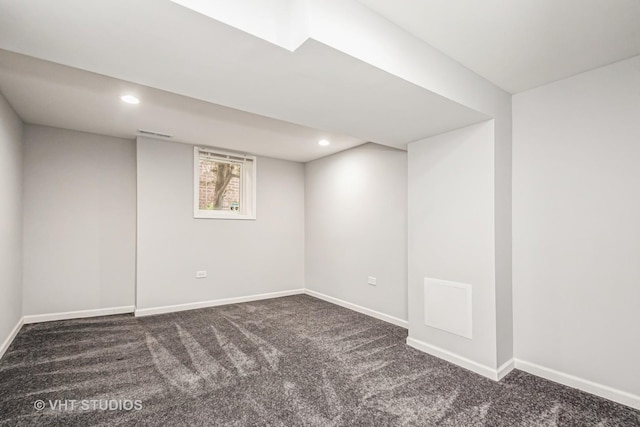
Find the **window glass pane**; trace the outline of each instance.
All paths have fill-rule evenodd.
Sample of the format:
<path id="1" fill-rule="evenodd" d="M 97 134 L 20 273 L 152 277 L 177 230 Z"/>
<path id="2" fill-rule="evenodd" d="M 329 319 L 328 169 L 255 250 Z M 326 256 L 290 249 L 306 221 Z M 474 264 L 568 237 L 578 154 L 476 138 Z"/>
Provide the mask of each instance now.
<path id="1" fill-rule="evenodd" d="M 204 210 L 239 212 L 241 208 L 241 189 L 242 163 L 230 161 L 224 161 L 206 154 L 202 153 L 199 159 L 199 209 Z"/>

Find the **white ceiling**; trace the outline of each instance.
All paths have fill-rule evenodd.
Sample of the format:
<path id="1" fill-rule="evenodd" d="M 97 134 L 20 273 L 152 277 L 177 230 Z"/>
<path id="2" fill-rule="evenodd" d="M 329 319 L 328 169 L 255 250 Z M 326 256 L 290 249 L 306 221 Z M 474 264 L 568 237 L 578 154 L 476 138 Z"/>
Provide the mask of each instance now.
<path id="1" fill-rule="evenodd" d="M 367 6 L 503 89 L 513 93 L 519 92 L 640 54 L 640 0 L 386 0 L 358 0 Z"/>
<path id="2" fill-rule="evenodd" d="M 362 144 L 366 141 L 352 137 L 322 131 L 257 115 L 132 83 L 2 50 L 0 50 L 0 91 L 25 122 L 133 139 L 139 129 L 155 131 L 172 135 L 172 140 L 201 145 L 207 145 L 260 155 L 304 162 Z M 124 104 L 118 97 L 122 94 L 134 94 L 143 101 L 137 105 Z M 332 143 L 325 147 L 318 146 L 319 139 L 327 139 Z"/>
<path id="3" fill-rule="evenodd" d="M 226 0 L 174 0 L 183 4 L 199 4 L 201 14 L 168 0 L 32 0 L 26 1 L 0 0 L 0 50 L 0 89 L 27 122 L 133 138 L 138 128 L 173 134 L 176 141 L 213 146 L 305 162 L 367 141 L 402 148 L 409 142 L 489 119 L 487 115 L 438 94 L 445 90 L 450 96 L 465 78 L 442 79 L 441 60 L 430 54 L 414 61 L 406 60 L 432 49 L 427 43 L 508 91 L 517 92 L 640 53 L 640 0 L 360 0 L 235 0 L 232 8 Z M 133 108 L 116 100 L 124 89 L 138 93 L 144 101 Z M 464 90 L 472 95 L 486 96 L 485 89 L 472 85 Z M 399 76 L 425 76 L 419 86 Z M 327 149 L 316 145 L 321 136 L 334 142 Z M 387 66 L 387 72 L 368 63 L 371 57 Z M 336 46 L 336 37 L 346 37 L 346 50 Z M 361 4 L 367 5 L 388 20 L 376 15 Z M 247 18 L 246 9 L 255 13 Z"/>
<path id="4" fill-rule="evenodd" d="M 312 39 L 307 40 L 293 52 L 166 0 L 91 0 L 31 0 L 27 2 L 0 0 L 0 48 L 134 83 L 328 132 L 333 135 L 351 135 L 343 141 L 370 141 L 401 148 L 409 142 L 488 119 L 486 115 L 468 108 Z M 19 74 L 30 72 L 27 68 L 13 73 L 12 81 L 3 90 L 27 121 L 104 133 L 127 135 L 142 127 L 154 127 L 157 131 L 176 134 L 176 140 L 200 143 L 207 135 L 194 133 L 195 112 L 185 113 L 187 102 L 168 101 L 168 95 L 153 94 L 157 108 L 163 107 L 166 111 L 161 120 L 152 114 L 139 116 L 137 121 L 120 119 L 121 113 L 99 102 L 115 99 L 106 95 L 108 85 L 104 79 L 63 76 L 56 82 L 47 83 L 47 72 L 41 72 L 39 85 L 76 107 L 73 115 L 67 114 L 62 101 L 57 103 L 48 96 L 44 104 L 53 107 L 48 109 L 38 106 L 38 95 Z M 308 141 L 279 143 L 275 137 L 260 145 L 260 151 L 253 147 L 239 149 L 275 157 L 310 160 L 328 152 L 307 150 Z M 240 135 L 224 134 L 229 145 L 248 137 L 247 126 L 260 127 L 268 122 L 258 121 L 253 126 L 246 123 Z M 87 92 L 93 92 L 93 108 L 82 108 Z M 101 115 L 112 119 L 110 124 L 100 123 L 94 118 Z M 5 66 L 10 69 L 14 59 L 7 57 Z M 202 105 L 196 109 L 222 110 Z M 218 146 L 235 149 L 224 144 L 214 142 Z M 224 115 L 212 121 L 227 120 Z M 274 127 L 271 123 L 261 135 Z M 15 84 L 23 89 L 10 89 Z M 76 87 L 81 82 L 85 88 Z"/>

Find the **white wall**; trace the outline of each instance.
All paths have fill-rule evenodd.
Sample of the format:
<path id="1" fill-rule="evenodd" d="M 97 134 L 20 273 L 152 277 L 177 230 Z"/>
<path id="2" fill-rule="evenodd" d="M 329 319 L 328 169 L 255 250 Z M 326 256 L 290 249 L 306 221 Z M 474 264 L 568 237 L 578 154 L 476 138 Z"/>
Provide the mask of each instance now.
<path id="1" fill-rule="evenodd" d="M 494 121 L 489 121 L 408 144 L 408 263 L 409 337 L 464 358 L 491 369 L 497 368 L 496 325 L 494 181 Z M 472 288 L 472 319 L 473 337 L 470 339 L 428 326 L 424 322 L 424 277 L 470 284 Z"/>
<path id="2" fill-rule="evenodd" d="M 19 118 L 0 93 L 0 347 L 22 317 L 22 141 L 23 124 Z"/>
<path id="3" fill-rule="evenodd" d="M 516 95 L 513 100 L 514 108 L 513 251 L 515 352 L 517 358 L 587 380 L 640 396 L 640 304 L 640 56 Z"/>
<path id="4" fill-rule="evenodd" d="M 336 1 L 314 0 L 308 2 L 310 10 L 309 17 L 310 36 L 319 42 L 348 54 L 389 73 L 494 118 L 493 168 L 494 180 L 494 229 L 495 311 L 494 316 L 497 322 L 497 360 L 500 366 L 510 360 L 513 354 L 511 245 L 512 239 L 511 209 L 512 203 L 511 196 L 512 162 L 511 147 L 512 143 L 511 96 L 482 77 L 390 22 L 356 1 Z"/>
<path id="5" fill-rule="evenodd" d="M 133 141 L 55 128 L 27 125 L 25 129 L 24 142 L 24 315 L 32 315 L 127 306 L 134 306 L 135 267 L 135 146 Z"/>
<path id="6" fill-rule="evenodd" d="M 500 120 L 494 120 L 494 206 L 495 242 L 495 267 L 497 358 L 498 367 L 513 360 L 513 311 L 512 288 L 512 152 L 511 135 L 512 131 L 511 112 L 511 101 L 502 103 L 502 108 L 509 111 L 499 113 Z"/>
<path id="7" fill-rule="evenodd" d="M 349 150 L 308 163 L 305 168 L 306 224 L 306 287 L 317 292 L 374 310 L 403 320 L 407 320 L 406 209 L 407 175 L 407 152 L 374 144 L 366 144 Z M 367 284 L 368 276 L 377 277 L 376 287 Z"/>
<path id="8" fill-rule="evenodd" d="M 193 147 L 189 145 L 138 137 L 137 145 L 138 201 L 137 309 L 143 309 L 245 296 L 304 288 L 304 165 L 299 163 L 260 157 L 257 162 L 257 220 L 193 219 Z M 207 270 L 208 278 L 196 279 L 197 270 Z"/>

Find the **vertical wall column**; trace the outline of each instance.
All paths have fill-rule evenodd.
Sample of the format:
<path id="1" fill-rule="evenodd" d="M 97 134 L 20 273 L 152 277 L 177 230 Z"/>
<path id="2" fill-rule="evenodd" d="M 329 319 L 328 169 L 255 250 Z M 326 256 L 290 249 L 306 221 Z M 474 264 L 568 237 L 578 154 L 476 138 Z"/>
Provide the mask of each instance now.
<path id="1" fill-rule="evenodd" d="M 510 171 L 499 170 L 510 163 L 497 158 L 495 121 L 491 120 L 409 144 L 408 170 L 408 187 L 409 333 L 408 344 L 493 379 L 498 379 L 503 372 L 498 372 L 503 358 L 511 359 L 511 334 L 501 337 L 500 331 L 511 331 L 510 303 L 510 276 L 501 270 L 506 251 L 499 230 L 507 233 L 510 240 L 510 223 L 500 223 L 505 214 L 497 214 L 504 202 L 498 194 L 510 181 Z"/>

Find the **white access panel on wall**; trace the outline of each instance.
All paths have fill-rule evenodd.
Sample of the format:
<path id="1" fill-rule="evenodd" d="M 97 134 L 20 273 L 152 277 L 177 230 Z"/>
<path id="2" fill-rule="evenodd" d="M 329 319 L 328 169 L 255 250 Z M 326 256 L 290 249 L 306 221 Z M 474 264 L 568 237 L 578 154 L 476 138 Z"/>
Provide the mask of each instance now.
<path id="1" fill-rule="evenodd" d="M 424 277 L 424 320 L 426 325 L 458 335 L 472 340 L 472 287 L 470 284 L 460 283 Z"/>

